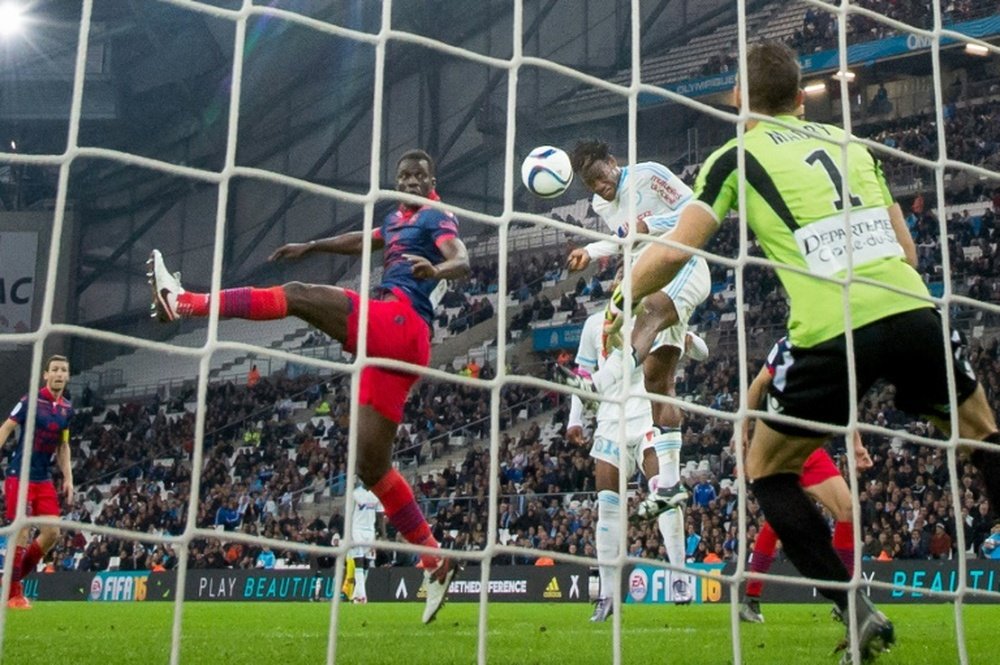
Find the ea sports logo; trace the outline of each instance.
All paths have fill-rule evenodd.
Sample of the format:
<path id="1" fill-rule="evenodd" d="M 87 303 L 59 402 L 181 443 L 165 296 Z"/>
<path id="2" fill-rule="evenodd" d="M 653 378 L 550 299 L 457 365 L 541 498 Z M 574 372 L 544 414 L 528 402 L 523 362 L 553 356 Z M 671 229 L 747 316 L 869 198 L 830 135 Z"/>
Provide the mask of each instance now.
<path id="1" fill-rule="evenodd" d="M 103 583 L 100 577 L 95 576 L 91 583 L 90 588 L 90 596 L 92 600 L 99 600 L 103 589 Z"/>
<path id="2" fill-rule="evenodd" d="M 643 570 L 637 569 L 632 571 L 629 577 L 629 594 L 635 602 L 642 602 L 647 596 L 649 586 L 647 574 Z"/>

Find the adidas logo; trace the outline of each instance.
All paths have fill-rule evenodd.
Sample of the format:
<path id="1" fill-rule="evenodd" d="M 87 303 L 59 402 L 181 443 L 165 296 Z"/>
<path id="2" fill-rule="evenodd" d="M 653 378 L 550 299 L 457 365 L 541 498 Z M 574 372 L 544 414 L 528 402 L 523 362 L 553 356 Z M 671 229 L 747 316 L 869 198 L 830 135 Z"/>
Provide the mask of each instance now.
<path id="1" fill-rule="evenodd" d="M 557 578 L 553 577 L 547 585 L 543 593 L 543 598 L 556 599 L 562 599 L 562 593 L 559 586 Z"/>

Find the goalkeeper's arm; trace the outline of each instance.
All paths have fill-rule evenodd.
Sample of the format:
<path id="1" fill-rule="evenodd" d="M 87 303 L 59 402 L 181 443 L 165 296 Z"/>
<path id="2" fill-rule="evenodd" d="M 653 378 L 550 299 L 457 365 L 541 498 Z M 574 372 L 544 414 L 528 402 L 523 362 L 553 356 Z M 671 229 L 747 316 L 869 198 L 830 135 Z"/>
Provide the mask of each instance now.
<path id="1" fill-rule="evenodd" d="M 718 227 L 714 214 L 709 208 L 697 202 L 692 202 L 685 206 L 675 229 L 661 237 L 674 243 L 670 245 L 655 243 L 642 252 L 631 271 L 631 291 L 634 315 L 638 315 L 638 309 L 643 298 L 661 289 L 669 283 L 693 255 L 689 248 L 701 248 L 707 243 Z M 613 294 L 607 310 L 605 331 L 609 340 L 614 340 L 619 334 L 624 321 L 622 314 L 625 300 L 623 288 L 620 284 Z"/>
<path id="2" fill-rule="evenodd" d="M 696 201 L 685 206 L 675 229 L 671 232 L 663 235 L 662 239 L 672 241 L 673 245 L 654 243 L 641 253 L 631 272 L 633 302 L 639 301 L 644 297 L 665 287 L 676 275 L 692 256 L 688 248 L 701 248 L 707 243 L 718 227 L 714 214 L 705 206 Z"/>

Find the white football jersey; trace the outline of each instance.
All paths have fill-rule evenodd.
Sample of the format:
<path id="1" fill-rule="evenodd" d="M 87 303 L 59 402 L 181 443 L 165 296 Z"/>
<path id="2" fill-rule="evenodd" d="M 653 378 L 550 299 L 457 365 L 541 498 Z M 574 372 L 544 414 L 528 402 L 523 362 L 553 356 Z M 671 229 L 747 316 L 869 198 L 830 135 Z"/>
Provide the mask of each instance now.
<path id="1" fill-rule="evenodd" d="M 590 371 L 602 369 L 606 363 L 602 350 L 602 340 L 604 317 L 604 310 L 599 310 L 588 317 L 582 330 L 576 357 L 577 364 Z M 641 436 L 652 427 L 651 404 L 644 386 L 644 379 L 641 370 L 632 373 L 630 392 L 641 396 L 629 398 L 625 406 L 625 416 L 627 420 L 626 435 L 630 438 Z M 618 403 L 601 401 L 597 411 L 597 426 L 594 435 L 617 441 L 619 435 L 620 407 Z M 620 354 L 622 350 L 614 350 L 613 353 Z"/>
<path id="2" fill-rule="evenodd" d="M 355 487 L 353 494 L 355 505 L 352 522 L 352 539 L 356 540 L 371 541 L 375 539 L 375 526 L 377 513 L 384 512 L 384 508 L 375 494 L 366 488 Z"/>
<path id="3" fill-rule="evenodd" d="M 630 227 L 637 221 L 645 221 L 651 235 L 660 235 L 675 228 L 682 207 L 692 198 L 692 190 L 678 177 L 663 165 L 653 162 L 645 162 L 634 165 L 622 167 L 617 196 L 614 201 L 607 201 L 595 194 L 592 199 L 592 208 L 605 222 L 614 235 L 622 238 L 626 236 Z M 620 246 L 610 241 L 597 241 L 587 245 L 586 249 L 592 258 L 616 255 L 620 253 Z M 629 217 L 629 196 L 634 202 L 634 218 Z M 634 249 L 640 251 L 649 243 L 637 242 Z"/>

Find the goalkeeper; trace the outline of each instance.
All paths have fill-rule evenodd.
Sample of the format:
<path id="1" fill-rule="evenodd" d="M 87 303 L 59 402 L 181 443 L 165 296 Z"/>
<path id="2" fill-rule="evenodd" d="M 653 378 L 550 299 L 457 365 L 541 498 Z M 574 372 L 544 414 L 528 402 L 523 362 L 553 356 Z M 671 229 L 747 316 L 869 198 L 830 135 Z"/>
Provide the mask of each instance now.
<path id="1" fill-rule="evenodd" d="M 764 42 L 753 47 L 748 55 L 749 110 L 775 119 L 750 119 L 744 137 L 744 164 L 735 139 L 712 154 L 700 172 L 693 199 L 668 238 L 679 246 L 655 245 L 642 254 L 632 272 L 633 297 L 638 301 L 667 284 L 690 259 L 691 249 L 703 247 L 738 200 L 739 180 L 744 178 L 747 220 L 769 260 L 798 270 L 776 269 L 790 300 L 789 336 L 793 351 L 786 371 L 770 385 L 767 411 L 840 427 L 849 422 L 849 366 L 854 365 L 859 396 L 881 377 L 896 386 L 898 407 L 930 418 L 943 432 L 950 432 L 950 392 L 955 391 L 960 438 L 977 443 L 971 459 L 983 474 L 991 504 L 1000 506 L 1000 439 L 993 414 L 964 354 L 964 347 L 957 333 L 947 346 L 940 318 L 918 273 L 907 262 L 899 242 L 905 222 L 899 206 L 891 198 L 878 160 L 859 142 L 846 144 L 848 172 L 841 174 L 842 149 L 838 143 L 848 138 L 841 128 L 797 119 L 803 103 L 798 59 L 784 44 Z M 828 439 L 829 432 L 775 420 L 757 423 L 746 463 L 756 497 L 793 563 L 806 578 L 848 582 L 848 571 L 832 547 L 825 522 L 797 481 L 805 459 Z M 856 596 L 858 639 L 862 656 L 867 659 L 894 643 L 894 627 L 860 592 Z M 849 603 L 846 590 L 820 586 L 820 591 L 844 611 Z M 854 347 L 853 359 L 847 353 L 845 309 L 849 309 Z M 947 380 L 947 362 L 954 366 L 954 384 Z M 850 271 L 854 278 L 845 291 L 841 282 Z M 620 315 L 609 330 L 620 325 Z"/>

